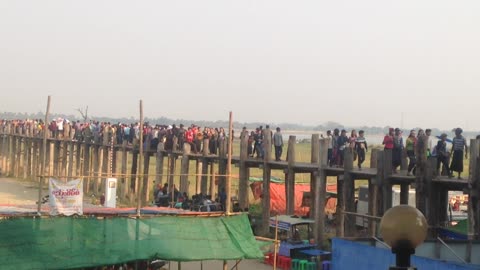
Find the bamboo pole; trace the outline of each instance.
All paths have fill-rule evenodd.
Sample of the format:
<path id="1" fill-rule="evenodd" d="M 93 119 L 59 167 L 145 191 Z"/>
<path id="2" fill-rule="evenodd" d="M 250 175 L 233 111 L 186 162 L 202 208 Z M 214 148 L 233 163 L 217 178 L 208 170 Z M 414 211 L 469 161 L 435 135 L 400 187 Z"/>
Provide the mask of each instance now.
<path id="1" fill-rule="evenodd" d="M 142 162 L 143 154 L 143 127 L 144 123 L 143 112 L 143 102 L 144 101 L 140 100 L 140 125 L 139 129 L 140 129 L 139 135 L 140 133 L 139 152 L 139 163 L 140 165 L 138 169 L 139 170 L 138 177 L 137 201 L 137 206 L 136 213 L 137 211 L 137 216 L 140 217 L 140 212 L 142 196 L 141 197 L 140 191 L 143 189 L 139 186 L 143 184 L 142 183 L 143 175 L 142 176 L 143 170 Z"/>
<path id="2" fill-rule="evenodd" d="M 233 120 L 232 112 L 230 112 L 229 115 L 229 126 L 228 147 L 228 152 L 227 173 L 226 194 L 226 214 L 228 215 L 230 214 L 231 206 L 231 162 L 232 158 L 233 130 L 233 124 L 232 120 Z"/>
<path id="3" fill-rule="evenodd" d="M 231 163 L 232 147 L 233 139 L 232 132 L 233 128 L 232 119 L 232 112 L 229 112 L 229 126 L 228 147 L 227 167 L 226 192 L 226 204 L 225 202 L 226 207 L 225 211 L 226 215 L 230 215 L 231 203 Z M 223 263 L 223 269 L 226 270 L 228 269 L 228 265 L 226 260 L 224 260 Z"/>
<path id="4" fill-rule="evenodd" d="M 50 111 L 51 97 L 52 96 L 48 96 L 47 105 L 44 123 L 45 123 L 45 127 L 43 131 L 43 139 L 42 150 L 43 148 L 42 157 L 42 163 L 41 172 L 42 176 L 45 172 L 46 156 L 47 133 L 48 121 L 48 116 Z M 38 203 L 37 214 L 41 216 L 41 208 L 42 188 L 42 177 L 39 178 L 38 187 Z"/>

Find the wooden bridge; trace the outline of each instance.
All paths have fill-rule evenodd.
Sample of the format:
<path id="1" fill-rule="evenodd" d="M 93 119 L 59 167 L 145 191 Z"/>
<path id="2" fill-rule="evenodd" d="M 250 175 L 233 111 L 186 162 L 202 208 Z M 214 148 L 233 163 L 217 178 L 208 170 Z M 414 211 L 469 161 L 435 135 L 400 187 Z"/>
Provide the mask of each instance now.
<path id="1" fill-rule="evenodd" d="M 337 210 L 337 236 L 355 236 L 355 218 L 345 218 L 347 214 L 355 212 L 355 180 L 368 180 L 369 196 L 369 205 L 368 216 L 381 217 L 386 210 L 392 207 L 392 186 L 400 186 L 400 203 L 407 205 L 410 187 L 414 187 L 416 192 L 416 206 L 426 215 L 433 235 L 436 229 L 447 221 L 448 191 L 452 190 L 461 191 L 469 195 L 468 217 L 469 221 L 469 239 L 478 238 L 480 220 L 479 201 L 480 187 L 479 140 L 470 140 L 470 171 L 467 180 L 451 179 L 436 174 L 436 158 L 427 158 L 426 148 L 418 148 L 416 176 L 407 176 L 406 171 L 406 158 L 404 154 L 400 173 L 392 174 L 392 154 L 390 150 L 372 150 L 371 159 L 371 167 L 360 170 L 354 167 L 353 150 L 349 148 L 345 149 L 344 164 L 342 168 L 328 166 L 327 157 L 329 140 L 314 134 L 311 141 L 311 162 L 296 162 L 296 136 L 289 136 L 286 161 L 272 161 L 272 144 L 270 136 L 265 136 L 264 147 L 265 153 L 263 159 L 248 158 L 248 136 L 240 136 L 240 152 L 238 156 L 231 156 L 232 163 L 239 167 L 239 185 L 238 194 L 239 204 L 242 209 L 248 207 L 248 181 L 251 168 L 260 168 L 263 172 L 263 231 L 267 232 L 270 213 L 270 178 L 272 170 L 280 170 L 285 174 L 287 214 L 294 214 L 294 202 L 295 174 L 309 174 L 313 201 L 310 212 L 315 221 L 315 237 L 319 243 L 323 243 L 324 237 L 325 216 L 322 210 L 326 200 L 326 191 L 327 177 L 336 177 L 338 193 Z M 114 145 L 106 135 L 101 143 L 88 143 L 64 139 L 48 138 L 47 143 L 47 161 L 44 165 L 45 175 L 41 175 L 42 139 L 38 136 L 32 136 L 33 132 L 28 130 L 22 133 L 15 132 L 12 127 L 7 126 L 1 131 L 0 150 L 0 164 L 3 175 L 45 182 L 47 177 L 55 177 L 61 179 L 84 178 L 84 193 L 101 193 L 103 189 L 102 180 L 108 177 L 115 177 L 119 179 L 118 196 L 133 201 L 136 196 L 140 196 L 144 204 L 151 200 L 152 183 L 163 183 L 166 176 L 170 187 L 175 183 L 174 177 L 179 176 L 179 188 L 181 192 L 189 192 L 189 176 L 195 176 L 196 192 L 214 196 L 221 188 L 225 187 L 227 167 L 227 141 L 219 145 L 219 155 L 210 155 L 206 146 L 201 153 L 191 153 L 189 144 L 185 144 L 183 151 L 165 151 L 161 142 L 156 149 L 151 150 L 149 137 L 146 138 L 143 162 L 143 174 L 139 174 L 138 161 L 139 149 L 126 144 Z M 373 236 L 377 234 L 376 222 L 369 222 L 368 233 Z M 151 158 L 155 159 L 155 173 L 149 173 Z M 195 174 L 190 173 L 190 160 L 196 161 Z M 420 145 L 426 146 L 427 137 L 419 137 Z M 180 163 L 180 174 L 175 174 L 177 163 Z M 132 157 L 131 166 L 128 169 L 129 151 Z M 167 172 L 164 172 L 164 162 L 167 162 Z M 204 139 L 203 145 L 208 145 L 208 139 Z M 216 176 L 219 180 L 218 185 L 214 183 Z M 216 167 L 219 175 L 215 176 Z M 267 128 L 266 134 L 271 134 Z"/>

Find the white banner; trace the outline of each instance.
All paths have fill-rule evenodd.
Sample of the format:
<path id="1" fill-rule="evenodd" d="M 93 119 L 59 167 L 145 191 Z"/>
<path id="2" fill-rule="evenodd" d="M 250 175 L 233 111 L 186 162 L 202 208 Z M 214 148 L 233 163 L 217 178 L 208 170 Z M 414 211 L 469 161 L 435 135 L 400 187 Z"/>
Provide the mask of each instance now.
<path id="1" fill-rule="evenodd" d="M 83 182 L 79 179 L 70 181 L 66 183 L 58 180 L 53 179 L 49 179 L 49 193 L 50 211 L 50 215 L 62 215 L 69 216 L 74 214 L 83 215 Z"/>

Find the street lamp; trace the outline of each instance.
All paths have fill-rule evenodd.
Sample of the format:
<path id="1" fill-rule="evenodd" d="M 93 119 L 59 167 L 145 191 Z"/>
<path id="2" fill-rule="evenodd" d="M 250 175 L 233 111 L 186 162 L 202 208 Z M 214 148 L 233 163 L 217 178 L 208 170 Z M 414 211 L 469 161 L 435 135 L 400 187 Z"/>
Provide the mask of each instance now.
<path id="1" fill-rule="evenodd" d="M 396 266 L 390 267 L 390 270 L 411 270 L 416 268 L 410 266 L 410 255 L 414 254 L 416 247 L 423 243 L 427 234 L 428 224 L 423 214 L 417 209 L 408 205 L 398 205 L 388 210 L 381 219 L 380 228 L 380 233 L 385 241 L 392 249 L 392 253 L 396 254 Z"/>

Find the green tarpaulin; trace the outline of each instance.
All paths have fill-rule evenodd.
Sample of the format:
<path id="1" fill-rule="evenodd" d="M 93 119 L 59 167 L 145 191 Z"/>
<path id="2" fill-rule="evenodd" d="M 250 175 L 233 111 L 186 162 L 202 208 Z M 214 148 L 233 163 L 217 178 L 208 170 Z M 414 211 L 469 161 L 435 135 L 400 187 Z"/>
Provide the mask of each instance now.
<path id="1" fill-rule="evenodd" d="M 156 258 L 175 261 L 221 260 L 256 259 L 263 257 L 254 237 L 246 214 L 227 217 L 198 217 L 164 216 L 139 219 L 119 217 L 101 219 L 64 217 L 50 218 L 20 218 L 0 220 L 0 255 L 1 269 L 63 269 L 116 264 L 129 261 Z"/>
<path id="2" fill-rule="evenodd" d="M 465 220 L 460 220 L 456 225 L 449 228 L 449 230 L 454 231 L 454 232 L 466 235 L 468 234 L 468 219 L 463 219 Z"/>

